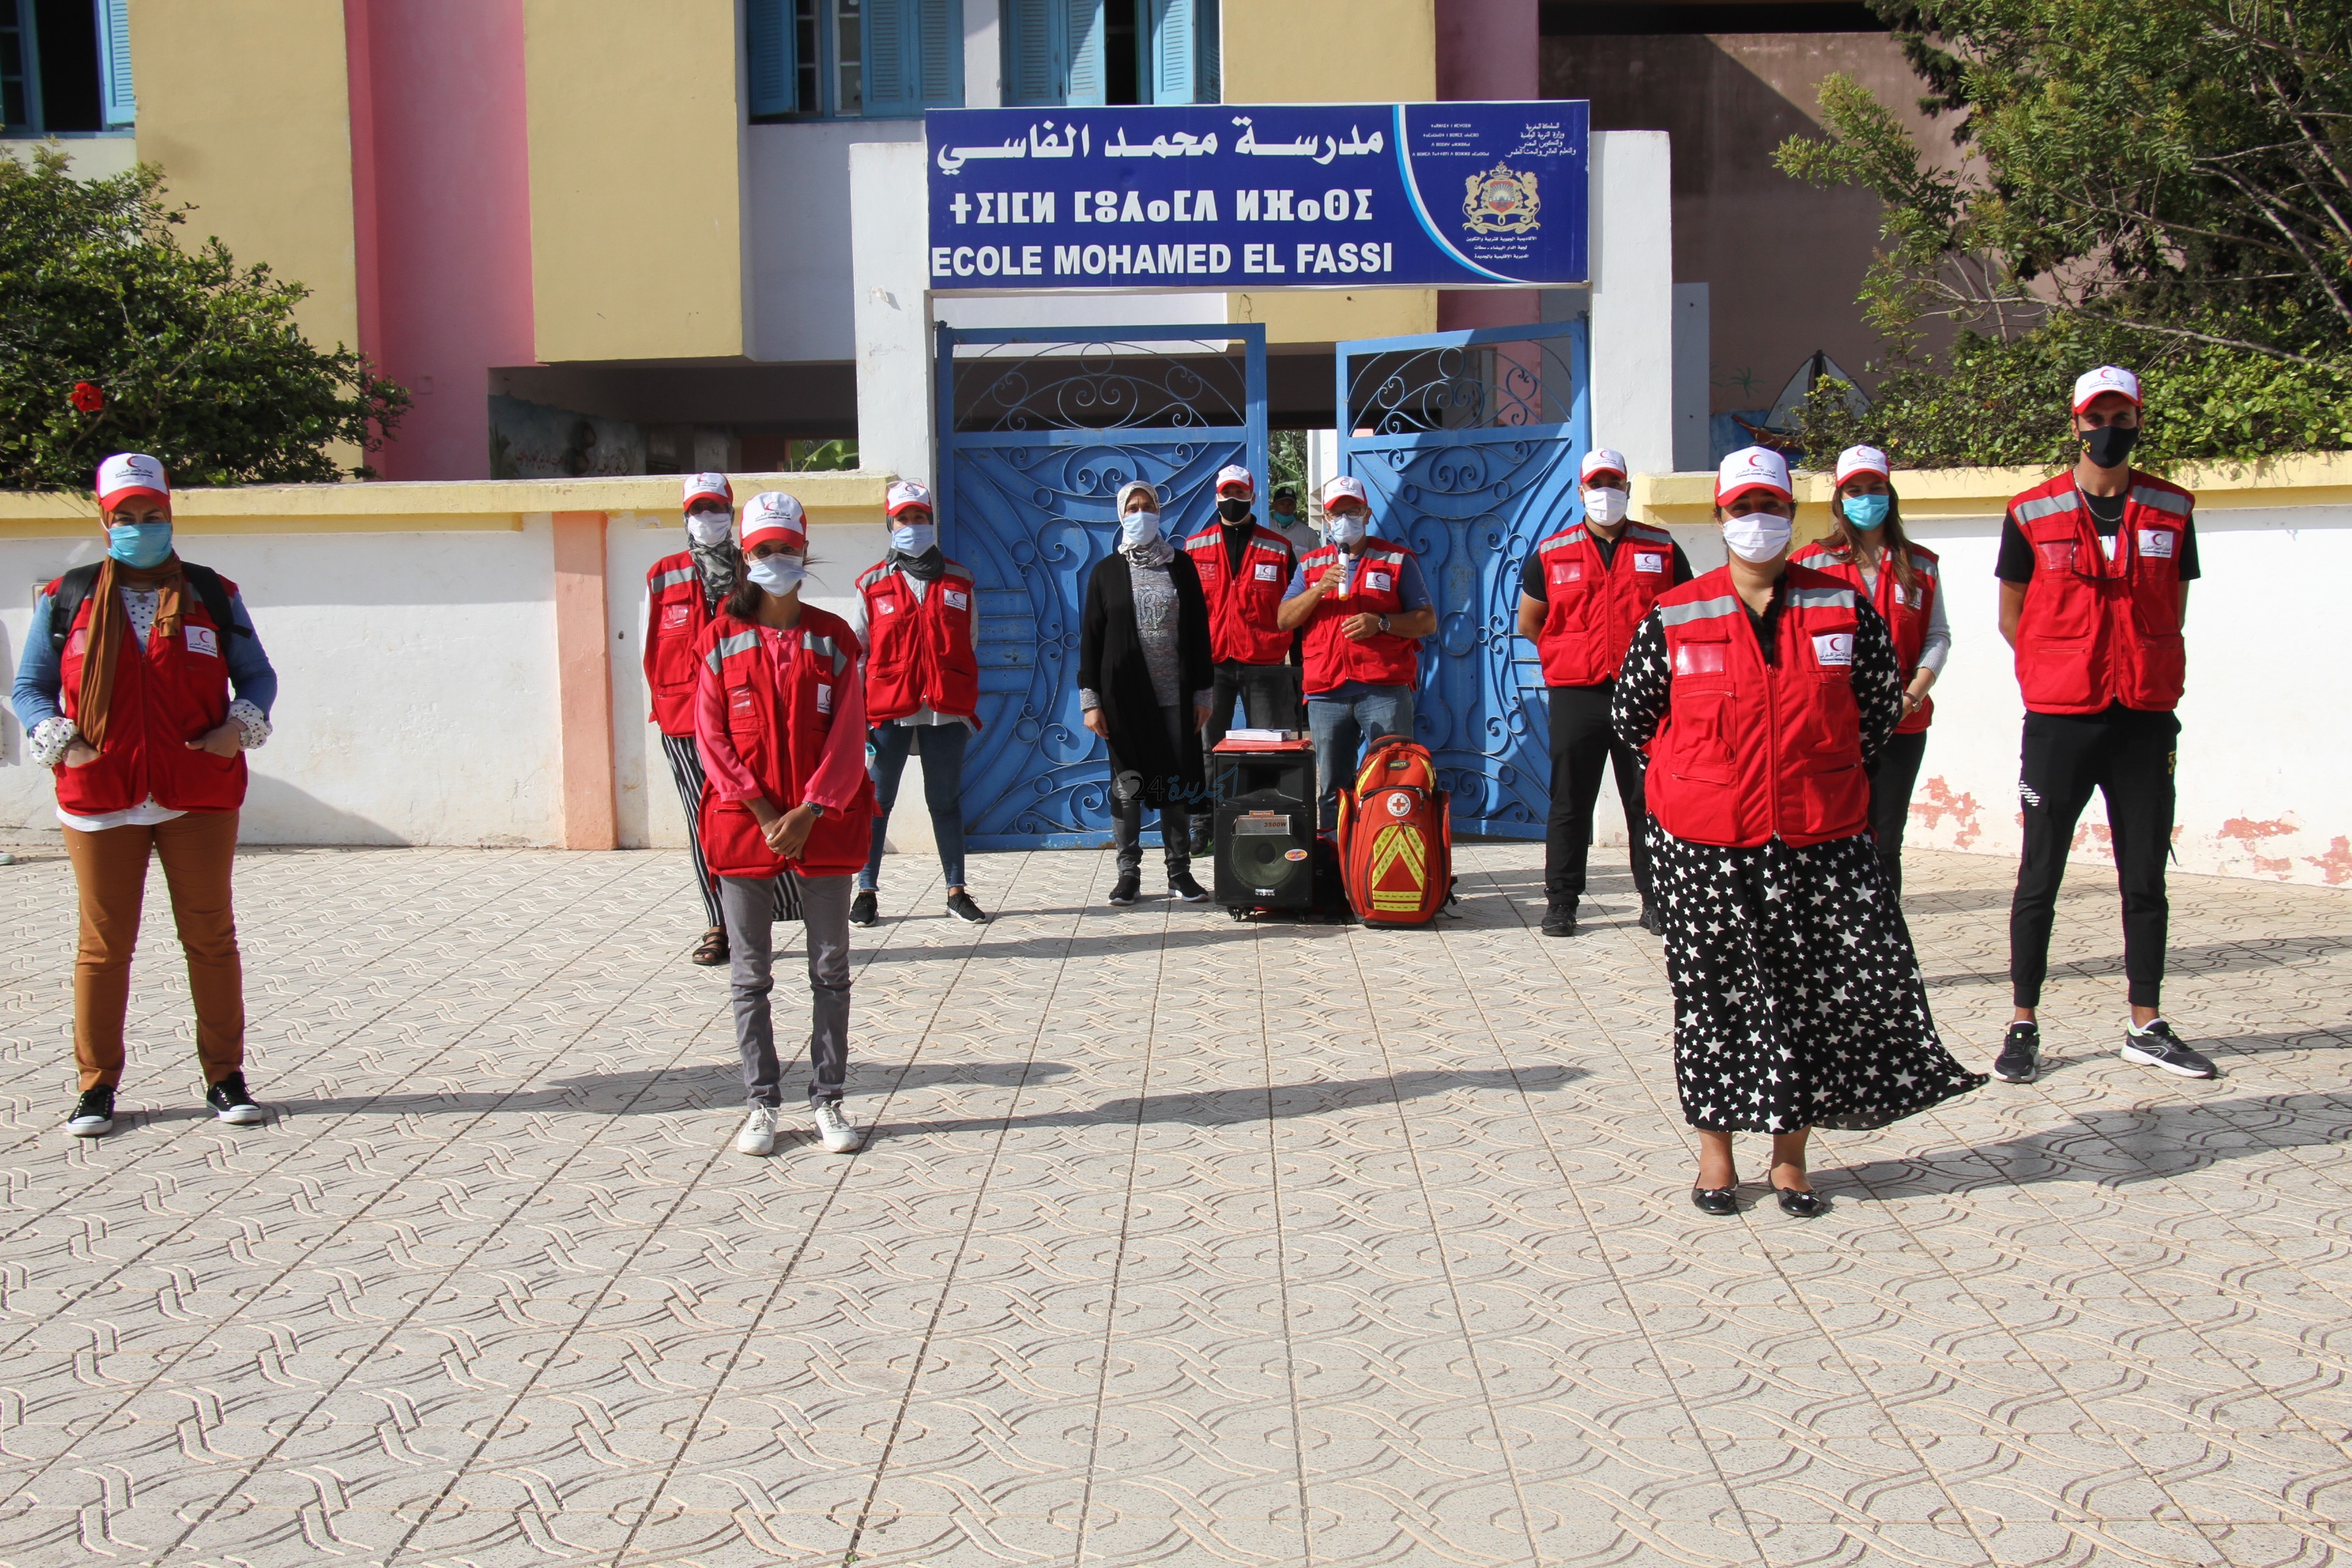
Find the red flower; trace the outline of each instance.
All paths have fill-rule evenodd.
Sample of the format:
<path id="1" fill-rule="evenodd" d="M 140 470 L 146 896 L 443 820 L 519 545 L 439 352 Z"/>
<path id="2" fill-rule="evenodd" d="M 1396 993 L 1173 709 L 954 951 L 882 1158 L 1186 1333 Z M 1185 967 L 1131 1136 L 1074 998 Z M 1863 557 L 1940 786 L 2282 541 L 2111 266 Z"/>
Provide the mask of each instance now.
<path id="1" fill-rule="evenodd" d="M 99 386 L 88 381 L 77 381 L 70 394 L 70 401 L 78 410 L 86 414 L 95 414 L 104 407 L 104 394 Z"/>

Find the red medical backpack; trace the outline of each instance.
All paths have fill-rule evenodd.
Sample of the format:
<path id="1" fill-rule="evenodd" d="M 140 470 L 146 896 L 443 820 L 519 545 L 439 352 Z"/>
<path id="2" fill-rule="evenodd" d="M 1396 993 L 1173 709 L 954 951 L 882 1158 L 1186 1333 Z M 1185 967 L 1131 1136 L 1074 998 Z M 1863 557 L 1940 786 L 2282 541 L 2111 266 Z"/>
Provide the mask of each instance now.
<path id="1" fill-rule="evenodd" d="M 1360 770 L 1352 789 L 1339 792 L 1337 846 L 1349 904 L 1365 924 L 1417 925 L 1428 923 L 1450 900 L 1452 887 L 1449 797 L 1438 784 L 1434 760 L 1424 746 L 1393 736 L 1376 744 Z"/>

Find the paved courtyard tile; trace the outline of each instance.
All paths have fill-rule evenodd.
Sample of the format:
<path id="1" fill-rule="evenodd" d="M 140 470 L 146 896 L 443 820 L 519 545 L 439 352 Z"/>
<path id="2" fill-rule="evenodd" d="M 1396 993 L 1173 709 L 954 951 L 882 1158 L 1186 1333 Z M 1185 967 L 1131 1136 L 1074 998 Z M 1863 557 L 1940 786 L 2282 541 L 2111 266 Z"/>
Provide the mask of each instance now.
<path id="1" fill-rule="evenodd" d="M 732 1152 L 740 1095 L 724 974 L 685 963 L 700 923 L 679 856 L 481 850 L 253 851 L 237 864 L 259 1128 L 222 1127 L 199 1106 L 186 993 L 161 893 L 150 899 L 118 1132 L 68 1140 L 72 879 L 54 853 L 14 865 L 0 949 L 0 1568 L 160 1563 L 213 1568 L 1064 1564 L 2321 1564 L 2352 1555 L 2352 893 L 2177 878 L 2169 1012 L 2224 1069 L 2210 1084 L 2169 1079 L 2116 1058 L 2121 969 L 2112 877 L 2077 867 L 2063 903 L 2040 1083 L 1989 1089 L 1884 1131 L 1815 1140 L 1822 1218 L 1788 1219 L 1752 1179 L 1737 1218 L 1697 1215 L 1670 1063 L 1671 996 L 1620 855 L 1602 850 L 1580 936 L 1542 939 L 1539 846 L 1465 844 L 1459 907 L 1427 931 L 1255 923 L 1157 899 L 1111 910 L 1107 854 L 976 856 L 972 881 L 995 923 L 951 922 L 924 857 L 893 860 L 879 927 L 859 932 L 849 1108 L 870 1139 L 855 1157 L 826 1156 L 795 1116 L 772 1160 Z M 1906 902 L 1940 1027 L 1964 1061 L 1985 1065 L 2005 1022 L 2006 863 L 1915 854 Z M 791 957 L 778 964 L 787 1038 L 803 1008 Z"/>

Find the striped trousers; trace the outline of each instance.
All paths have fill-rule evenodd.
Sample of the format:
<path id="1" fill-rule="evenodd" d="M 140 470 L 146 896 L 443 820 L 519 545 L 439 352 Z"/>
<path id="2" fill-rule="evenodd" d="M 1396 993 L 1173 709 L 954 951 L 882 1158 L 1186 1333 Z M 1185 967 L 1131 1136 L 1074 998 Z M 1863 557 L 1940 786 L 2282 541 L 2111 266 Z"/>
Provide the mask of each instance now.
<path id="1" fill-rule="evenodd" d="M 691 735 L 675 736 L 664 733 L 660 738 L 684 811 L 691 862 L 710 929 L 725 928 L 716 881 L 709 868 L 699 839 L 699 808 L 706 780 L 695 739 Z M 789 869 L 774 879 L 773 921 L 801 921 L 801 897 L 796 877 Z"/>

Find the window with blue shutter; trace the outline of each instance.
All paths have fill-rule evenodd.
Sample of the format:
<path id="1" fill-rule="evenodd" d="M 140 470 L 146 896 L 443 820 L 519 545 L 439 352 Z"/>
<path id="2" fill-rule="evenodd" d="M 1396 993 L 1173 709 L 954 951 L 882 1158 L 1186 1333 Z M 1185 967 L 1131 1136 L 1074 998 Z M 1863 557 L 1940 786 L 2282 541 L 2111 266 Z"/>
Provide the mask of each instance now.
<path id="1" fill-rule="evenodd" d="M 1144 89 L 1139 100 L 1158 103 L 1213 103 L 1221 100 L 1217 0 L 1139 0 L 1147 11 Z"/>
<path id="2" fill-rule="evenodd" d="M 961 0 L 745 0 L 748 99 L 751 117 L 914 117 L 928 108 L 958 105 L 963 100 Z"/>
<path id="3" fill-rule="evenodd" d="M 1001 20 L 1006 103 L 1011 106 L 1099 106 L 1107 103 L 1105 0 L 1003 0 Z M 1111 4 L 1130 5 L 1134 0 L 1109 0 Z"/>
<path id="4" fill-rule="evenodd" d="M 128 127 L 135 122 L 135 101 L 128 21 L 128 0 L 94 0 L 98 50 L 100 77 L 100 108 L 105 125 L 110 129 Z"/>
<path id="5" fill-rule="evenodd" d="M 795 52 L 794 0 L 746 0 L 748 86 L 751 114 L 757 117 L 788 114 L 800 110 Z"/>

